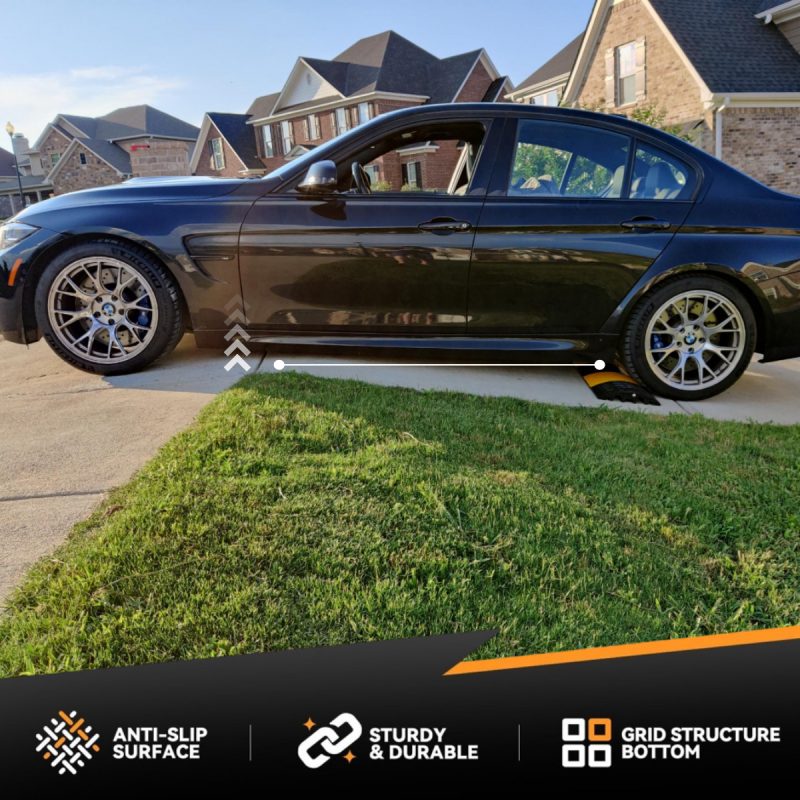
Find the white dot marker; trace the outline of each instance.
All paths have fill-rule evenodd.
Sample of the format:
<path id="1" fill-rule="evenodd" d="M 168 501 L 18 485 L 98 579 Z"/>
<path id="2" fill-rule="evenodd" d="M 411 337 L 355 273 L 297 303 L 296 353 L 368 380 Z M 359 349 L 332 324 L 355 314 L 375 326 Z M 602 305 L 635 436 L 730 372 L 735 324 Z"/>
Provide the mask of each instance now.
<path id="1" fill-rule="evenodd" d="M 275 370 L 280 371 L 282 371 L 285 367 L 285 363 L 283 360 L 277 359 L 279 360 L 275 360 L 274 365 Z"/>
<path id="2" fill-rule="evenodd" d="M 599 359 L 594 362 L 594 366 L 597 371 L 601 371 L 605 369 L 606 365 L 605 361 L 601 360 L 603 359 Z"/>

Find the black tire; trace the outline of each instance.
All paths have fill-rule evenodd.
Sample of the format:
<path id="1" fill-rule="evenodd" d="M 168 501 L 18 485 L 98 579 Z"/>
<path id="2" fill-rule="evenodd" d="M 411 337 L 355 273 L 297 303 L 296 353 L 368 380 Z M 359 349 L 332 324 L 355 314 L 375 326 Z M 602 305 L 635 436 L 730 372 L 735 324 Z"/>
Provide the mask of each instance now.
<path id="1" fill-rule="evenodd" d="M 755 316 L 749 302 L 739 290 L 728 282 L 714 276 L 693 275 L 668 281 L 644 296 L 635 307 L 626 325 L 619 354 L 624 367 L 630 375 L 656 394 L 674 400 L 702 400 L 722 393 L 735 383 L 747 369 L 754 351 L 757 337 L 757 326 Z M 686 292 L 709 292 L 727 299 L 740 315 L 742 328 L 737 346 L 739 351 L 729 366 L 722 365 L 720 375 L 712 385 L 681 388 L 668 382 L 664 374 L 653 367 L 648 359 L 648 329 L 654 317 L 665 304 Z"/>
<path id="2" fill-rule="evenodd" d="M 37 321 L 45 339 L 56 354 L 66 362 L 84 371 L 105 375 L 118 375 L 140 371 L 175 348 L 184 331 L 184 321 L 180 294 L 174 280 L 160 262 L 144 249 L 132 244 L 99 238 L 96 240 L 80 243 L 60 253 L 44 270 L 36 287 L 35 298 L 35 310 Z M 147 284 L 155 301 L 157 323 L 148 342 L 138 352 L 122 360 L 99 363 L 86 358 L 59 338 L 52 323 L 48 308 L 51 287 L 65 268 L 84 259 L 109 258 L 134 268 Z"/>

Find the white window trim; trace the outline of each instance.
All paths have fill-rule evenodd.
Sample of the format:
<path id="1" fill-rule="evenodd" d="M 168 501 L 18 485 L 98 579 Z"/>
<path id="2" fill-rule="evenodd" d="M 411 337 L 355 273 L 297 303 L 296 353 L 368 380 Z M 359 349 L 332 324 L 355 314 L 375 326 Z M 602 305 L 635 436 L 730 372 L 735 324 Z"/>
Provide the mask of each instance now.
<path id="1" fill-rule="evenodd" d="M 280 126 L 280 135 L 282 151 L 284 155 L 288 155 L 294 146 L 295 144 L 293 125 L 291 119 L 281 121 Z"/>
<path id="2" fill-rule="evenodd" d="M 404 183 L 401 185 L 410 185 L 412 188 L 421 189 L 421 161 L 417 160 L 407 162 L 403 162 L 401 166 L 401 175 L 403 170 L 402 168 L 405 167 L 406 176 L 410 167 L 414 164 L 417 174 L 417 182 L 414 184 L 408 183 Z"/>
<path id="3" fill-rule="evenodd" d="M 557 88 L 553 88 L 535 93 L 530 96 L 528 103 L 532 105 L 539 105 L 547 107 L 558 107 L 560 99 L 559 93 Z M 535 103 L 536 98 L 543 97 L 547 97 L 550 95 L 555 95 L 555 104 L 547 103 L 539 104 Z"/>
<path id="4" fill-rule="evenodd" d="M 306 118 L 306 122 L 308 138 L 309 141 L 316 141 L 321 139 L 321 125 L 319 115 L 315 113 L 309 113 Z M 312 124 L 312 119 L 313 121 L 313 127 Z"/>
<path id="5" fill-rule="evenodd" d="M 340 106 L 335 109 L 333 113 L 334 115 L 334 119 L 335 135 L 338 136 L 352 129 L 352 123 L 350 111 L 350 108 L 346 106 Z M 344 119 L 344 127 L 341 126 L 339 117 L 340 111 Z"/>
<path id="6" fill-rule="evenodd" d="M 225 169 L 225 157 L 224 153 L 223 140 L 221 136 L 210 139 L 212 149 L 213 169 L 216 171 L 220 171 Z"/>
<path id="7" fill-rule="evenodd" d="M 636 77 L 637 73 L 636 64 L 636 52 L 637 42 L 634 40 L 614 47 L 614 75 L 615 107 L 620 108 L 631 106 L 636 104 Z M 629 48 L 633 54 L 633 71 L 623 76 L 621 66 L 622 58 L 622 52 Z M 623 80 L 632 78 L 634 81 L 634 88 L 633 99 L 624 101 L 622 89 Z"/>
<path id="8" fill-rule="evenodd" d="M 358 123 L 360 125 L 364 124 L 370 121 L 373 117 L 373 111 L 369 101 L 361 101 L 356 107 L 357 111 Z M 362 108 L 366 109 L 366 119 L 362 119 Z"/>
<path id="9" fill-rule="evenodd" d="M 262 126 L 262 144 L 264 151 L 264 158 L 274 158 L 277 154 L 275 148 L 275 141 L 271 124 L 269 124 Z M 272 151 L 268 153 L 268 147 Z M 267 140 L 267 135 L 269 136 L 269 140 Z"/>

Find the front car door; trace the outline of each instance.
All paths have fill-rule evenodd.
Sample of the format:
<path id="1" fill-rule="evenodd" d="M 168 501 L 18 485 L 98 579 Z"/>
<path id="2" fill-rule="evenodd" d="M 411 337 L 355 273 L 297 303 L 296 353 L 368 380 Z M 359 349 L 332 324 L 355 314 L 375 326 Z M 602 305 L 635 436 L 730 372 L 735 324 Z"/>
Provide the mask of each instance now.
<path id="1" fill-rule="evenodd" d="M 240 235 L 240 262 L 242 287 L 251 329 L 269 334 L 329 334 L 436 336 L 465 334 L 469 267 L 475 233 L 492 167 L 492 117 L 481 120 L 417 115 L 410 121 L 371 125 L 368 137 L 349 136 L 340 152 L 322 154 L 338 164 L 339 186 L 325 196 L 303 194 L 297 190 L 305 169 L 256 202 L 246 218 Z M 371 194 L 359 192 L 351 176 L 354 161 L 373 179 Z M 451 181 L 451 174 L 469 166 L 469 179 Z"/>
<path id="2" fill-rule="evenodd" d="M 588 348 L 603 352 L 613 343 L 598 334 L 617 306 L 666 246 L 688 214 L 698 178 L 694 168 L 664 149 L 632 137 L 628 131 L 584 121 L 543 116 L 509 119 L 504 135 L 503 158 L 497 162 L 479 224 L 472 261 L 468 328 L 470 335 L 541 337 L 543 349 L 548 349 L 547 338 L 557 349 Z"/>

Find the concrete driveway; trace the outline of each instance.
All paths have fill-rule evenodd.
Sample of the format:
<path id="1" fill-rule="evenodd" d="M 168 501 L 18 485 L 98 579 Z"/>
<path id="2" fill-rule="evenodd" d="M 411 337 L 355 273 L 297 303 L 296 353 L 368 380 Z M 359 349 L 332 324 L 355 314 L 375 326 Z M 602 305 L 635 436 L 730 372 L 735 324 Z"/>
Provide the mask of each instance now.
<path id="1" fill-rule="evenodd" d="M 196 350 L 189 336 L 170 357 L 144 373 L 110 379 L 89 375 L 65 365 L 41 342 L 27 349 L 0 341 L 0 401 L 3 405 L 0 429 L 0 461 L 3 471 L 0 486 L 0 602 L 33 562 L 56 549 L 76 522 L 86 517 L 109 490 L 126 482 L 171 436 L 189 424 L 204 405 L 244 374 L 238 369 L 226 374 L 221 352 Z M 328 377 L 348 377 L 384 385 L 461 391 L 491 396 L 511 396 L 534 401 L 580 406 L 602 406 L 574 369 L 418 366 L 372 360 L 272 354 L 263 359 L 255 355 L 249 360 L 254 369 L 275 375 L 275 359 L 285 360 L 285 368 Z M 754 364 L 737 386 L 718 399 L 693 404 L 663 401 L 659 407 L 608 404 L 645 413 L 700 413 L 719 419 L 772 421 L 783 424 L 800 424 L 800 360 L 773 365 Z"/>
<path id="2" fill-rule="evenodd" d="M 0 601 L 34 561 L 56 549 L 76 522 L 86 517 L 109 490 L 126 482 L 168 439 L 191 422 L 199 410 L 220 391 L 235 382 L 243 374 L 238 370 L 226 374 L 220 353 L 196 350 L 191 338 L 186 339 L 171 356 L 146 373 L 107 379 L 71 368 L 55 356 L 42 341 L 28 349 L 0 341 L 0 401 L 3 410 L 0 425 L 0 463 L 3 471 L 0 483 Z"/>

